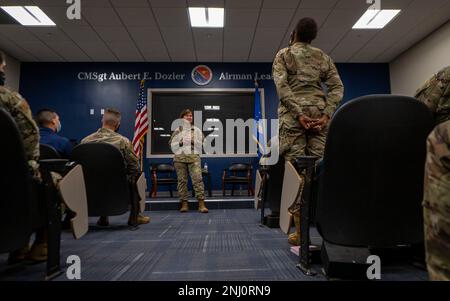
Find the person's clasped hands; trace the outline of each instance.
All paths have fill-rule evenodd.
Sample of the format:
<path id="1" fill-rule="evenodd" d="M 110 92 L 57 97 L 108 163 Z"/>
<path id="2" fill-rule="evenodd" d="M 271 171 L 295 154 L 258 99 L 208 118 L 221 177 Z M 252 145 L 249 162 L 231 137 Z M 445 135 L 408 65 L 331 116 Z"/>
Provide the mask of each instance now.
<path id="1" fill-rule="evenodd" d="M 323 129 L 327 124 L 329 120 L 328 116 L 327 115 L 323 115 L 319 118 L 311 118 L 308 116 L 304 114 L 302 114 L 298 119 L 301 125 L 307 130 L 312 130 L 319 131 Z"/>

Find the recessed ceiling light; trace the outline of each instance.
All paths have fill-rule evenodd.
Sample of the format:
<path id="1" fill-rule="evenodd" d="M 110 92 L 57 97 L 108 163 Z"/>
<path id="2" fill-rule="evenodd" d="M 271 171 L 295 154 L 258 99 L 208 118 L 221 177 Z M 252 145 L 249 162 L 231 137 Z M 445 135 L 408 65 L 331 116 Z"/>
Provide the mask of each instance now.
<path id="1" fill-rule="evenodd" d="M 354 24 L 353 29 L 379 29 L 383 28 L 390 22 L 399 14 L 401 10 L 385 9 L 382 10 L 378 9 L 368 9 L 358 21 Z"/>
<path id="2" fill-rule="evenodd" d="M 25 26 L 57 26 L 39 7 L 35 6 L 1 6 L 2 9 L 21 24 Z"/>
<path id="3" fill-rule="evenodd" d="M 219 28 L 224 27 L 224 8 L 216 8 L 194 7 L 188 7 L 190 22 L 192 27 L 206 27 Z"/>

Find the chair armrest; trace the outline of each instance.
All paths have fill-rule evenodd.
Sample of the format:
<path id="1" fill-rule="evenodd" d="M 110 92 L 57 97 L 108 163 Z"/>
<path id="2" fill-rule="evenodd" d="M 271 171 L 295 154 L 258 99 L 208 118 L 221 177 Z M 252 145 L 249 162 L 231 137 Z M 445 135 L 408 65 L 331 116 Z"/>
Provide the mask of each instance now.
<path id="1" fill-rule="evenodd" d="M 42 169 L 47 171 L 59 173 L 59 174 L 64 175 L 70 171 L 76 164 L 76 162 L 70 161 L 66 159 L 48 159 L 44 160 L 40 160 L 39 162 L 40 166 Z"/>

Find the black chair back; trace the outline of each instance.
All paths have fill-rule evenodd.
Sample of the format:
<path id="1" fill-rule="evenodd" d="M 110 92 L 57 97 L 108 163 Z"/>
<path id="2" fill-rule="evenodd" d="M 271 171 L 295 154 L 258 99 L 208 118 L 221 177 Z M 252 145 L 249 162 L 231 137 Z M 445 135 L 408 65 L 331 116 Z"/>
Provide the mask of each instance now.
<path id="1" fill-rule="evenodd" d="M 28 243 L 32 232 L 31 201 L 31 180 L 21 135 L 13 119 L 4 109 L 0 109 L 0 135 L 4 142 L 0 150 L 0 164 L 1 168 L 0 177 L 0 189 L 1 193 L 0 204 L 0 253 L 8 252 L 22 248 Z"/>
<path id="2" fill-rule="evenodd" d="M 173 165 L 169 164 L 158 164 L 153 166 L 153 170 L 154 170 L 158 173 L 165 173 L 170 174 L 175 172 L 175 169 Z"/>
<path id="3" fill-rule="evenodd" d="M 59 153 L 57 152 L 55 148 L 49 145 L 45 144 L 40 144 L 40 160 L 53 159 L 61 159 L 61 157 Z"/>
<path id="4" fill-rule="evenodd" d="M 336 113 L 330 125 L 325 151 L 316 212 L 316 221 L 318 229 L 325 241 L 339 245 L 384 247 L 402 244 L 419 243 L 423 241 L 423 227 L 421 203 L 423 194 L 423 180 L 426 149 L 426 139 L 433 126 L 432 114 L 425 105 L 410 97 L 387 95 L 371 95 L 358 98 L 343 105 Z"/>
<path id="5" fill-rule="evenodd" d="M 234 172 L 247 172 L 247 171 L 252 169 L 252 165 L 243 163 L 233 163 L 235 164 L 231 164 L 228 168 L 229 171 Z"/>
<path id="6" fill-rule="evenodd" d="M 88 143 L 82 144 L 75 147 L 72 154 L 72 159 L 82 165 L 86 188 L 88 204 L 88 212 L 89 216 L 107 216 L 120 215 L 126 213 L 129 209 L 130 200 L 129 183 L 127 179 L 124 161 L 122 154 L 117 148 L 112 145 L 104 143 Z"/>

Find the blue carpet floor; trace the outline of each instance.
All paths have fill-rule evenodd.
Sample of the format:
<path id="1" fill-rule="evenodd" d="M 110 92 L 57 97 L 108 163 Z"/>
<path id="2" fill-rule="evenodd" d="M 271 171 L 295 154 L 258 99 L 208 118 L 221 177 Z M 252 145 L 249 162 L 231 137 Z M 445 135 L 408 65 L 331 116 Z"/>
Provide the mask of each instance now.
<path id="1" fill-rule="evenodd" d="M 205 215 L 193 210 L 183 215 L 177 211 L 156 211 L 146 212 L 151 218 L 150 224 L 142 225 L 135 231 L 130 231 L 126 226 L 127 216 L 111 217 L 109 228 L 100 228 L 95 226 L 96 219 L 90 218 L 91 227 L 88 234 L 79 240 L 74 240 L 70 233 L 64 232 L 61 248 L 63 271 L 67 268 L 65 262 L 68 255 L 78 255 L 81 260 L 81 280 L 108 281 L 173 280 L 219 280 L 223 281 L 234 280 L 314 281 L 327 279 L 320 273 L 321 265 L 312 265 L 319 274 L 314 277 L 305 276 L 295 267 L 298 257 L 291 252 L 286 236 L 280 230 L 259 226 L 259 212 L 253 209 L 216 209 Z M 6 266 L 7 254 L 0 254 L 0 280 L 43 280 L 45 271 L 45 264 Z M 382 280 L 427 280 L 427 272 L 407 263 L 392 263 L 382 267 Z M 53 280 L 60 281 L 67 280 L 64 273 Z M 321 239 L 314 230 L 312 236 L 313 242 Z"/>

